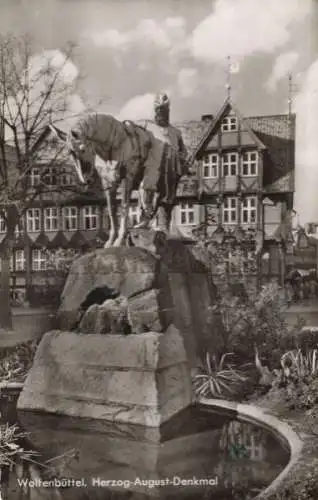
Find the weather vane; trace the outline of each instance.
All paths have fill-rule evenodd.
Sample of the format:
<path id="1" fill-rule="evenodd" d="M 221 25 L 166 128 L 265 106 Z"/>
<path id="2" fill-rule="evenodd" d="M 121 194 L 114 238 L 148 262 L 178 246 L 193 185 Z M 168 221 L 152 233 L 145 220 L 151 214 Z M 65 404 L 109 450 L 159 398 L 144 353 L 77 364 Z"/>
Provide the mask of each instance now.
<path id="1" fill-rule="evenodd" d="M 228 60 L 227 65 L 227 78 L 226 85 L 227 95 L 230 100 L 231 96 L 231 58 L 229 55 L 227 59 Z"/>
<path id="2" fill-rule="evenodd" d="M 288 76 L 288 114 L 291 115 L 292 113 L 293 95 L 296 90 L 297 90 L 297 86 L 293 83 L 293 78 L 291 73 L 289 73 Z"/>
<path id="3" fill-rule="evenodd" d="M 231 99 L 232 93 L 232 89 L 231 76 L 234 74 L 239 72 L 239 63 L 237 62 L 232 62 L 230 54 L 227 58 L 227 79 L 225 87 L 227 91 L 227 95 L 229 99 Z"/>

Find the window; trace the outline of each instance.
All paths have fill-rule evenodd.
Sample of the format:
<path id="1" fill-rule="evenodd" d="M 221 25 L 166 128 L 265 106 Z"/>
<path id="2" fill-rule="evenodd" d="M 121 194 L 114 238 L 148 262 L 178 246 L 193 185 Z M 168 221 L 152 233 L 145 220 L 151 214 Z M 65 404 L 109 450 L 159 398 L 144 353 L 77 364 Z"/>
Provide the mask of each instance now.
<path id="1" fill-rule="evenodd" d="M 15 227 L 15 228 L 14 232 L 16 237 L 20 236 L 23 234 L 24 230 L 24 215 L 21 215 Z M 6 233 L 6 226 L 5 219 L 3 215 L 0 215 L 0 234 L 2 234 Z M 4 210 L 2 211 L 6 213 L 6 211 Z"/>
<path id="2" fill-rule="evenodd" d="M 46 270 L 47 268 L 47 256 L 45 251 L 43 250 L 36 249 L 32 251 L 32 269 L 33 271 L 37 271 Z"/>
<path id="3" fill-rule="evenodd" d="M 33 208 L 27 210 L 27 231 L 30 232 L 36 232 L 40 231 L 41 225 L 41 216 L 40 209 Z"/>
<path id="4" fill-rule="evenodd" d="M 236 131 L 238 127 L 238 125 L 237 118 L 233 116 L 226 116 L 222 121 L 221 128 L 222 132 L 231 131 Z"/>
<path id="5" fill-rule="evenodd" d="M 238 165 L 238 154 L 236 153 L 224 153 L 222 157 L 223 176 L 226 177 L 232 176 L 236 176 L 237 175 Z"/>
<path id="6" fill-rule="evenodd" d="M 58 229 L 58 211 L 57 207 L 49 207 L 44 209 L 44 230 L 47 231 L 57 231 Z"/>
<path id="7" fill-rule="evenodd" d="M 48 186 L 53 186 L 57 185 L 58 174 L 55 167 L 50 167 L 46 169 L 45 168 L 44 176 L 44 180 L 45 184 L 50 185 Z"/>
<path id="8" fill-rule="evenodd" d="M 223 223 L 227 224 L 236 223 L 237 221 L 237 198 L 231 197 L 229 197 L 224 199 L 223 208 Z"/>
<path id="9" fill-rule="evenodd" d="M 10 271 L 13 271 L 13 257 L 11 254 L 10 261 Z M 2 269 L 2 259 L 0 256 L 0 272 Z"/>
<path id="10" fill-rule="evenodd" d="M 65 169 L 61 172 L 59 179 L 60 179 L 60 184 L 63 186 L 69 186 L 74 184 L 74 180 L 73 176 L 70 172 Z"/>
<path id="11" fill-rule="evenodd" d="M 254 151 L 248 151 L 250 152 L 246 152 L 243 154 L 242 163 L 242 175 L 245 176 L 253 176 L 257 175 L 257 171 L 258 153 Z"/>
<path id="12" fill-rule="evenodd" d="M 16 250 L 14 254 L 15 260 L 15 270 L 18 271 L 24 271 L 26 266 L 26 264 L 25 253 L 23 249 L 19 250 Z"/>
<path id="13" fill-rule="evenodd" d="M 83 208 L 83 221 L 84 229 L 87 230 L 97 229 L 98 225 L 98 213 L 97 206 L 87 206 Z"/>
<path id="14" fill-rule="evenodd" d="M 5 220 L 3 216 L 4 215 L 0 215 L 0 234 L 6 233 L 6 227 Z"/>
<path id="15" fill-rule="evenodd" d="M 195 207 L 193 203 L 192 202 L 189 202 L 185 203 L 181 203 L 179 207 L 180 213 L 180 224 L 183 225 L 194 225 L 197 223 L 195 215 Z"/>
<path id="16" fill-rule="evenodd" d="M 64 231 L 74 231 L 78 229 L 78 211 L 77 207 L 63 207 L 62 210 L 62 226 Z"/>
<path id="17" fill-rule="evenodd" d="M 219 158 L 217 154 L 209 154 L 205 156 L 204 156 L 202 164 L 202 174 L 203 178 L 217 178 L 218 176 L 218 160 Z"/>
<path id="18" fill-rule="evenodd" d="M 130 224 L 134 226 L 140 222 L 141 211 L 139 206 L 137 205 L 135 206 L 130 206 L 129 209 L 129 213 L 128 215 Z"/>
<path id="19" fill-rule="evenodd" d="M 256 223 L 257 206 L 257 202 L 256 197 L 247 197 L 242 200 L 242 204 L 241 208 L 242 212 L 242 223 Z"/>
<path id="20" fill-rule="evenodd" d="M 30 172 L 30 182 L 31 186 L 38 186 L 40 183 L 40 169 L 38 168 L 32 168 Z"/>

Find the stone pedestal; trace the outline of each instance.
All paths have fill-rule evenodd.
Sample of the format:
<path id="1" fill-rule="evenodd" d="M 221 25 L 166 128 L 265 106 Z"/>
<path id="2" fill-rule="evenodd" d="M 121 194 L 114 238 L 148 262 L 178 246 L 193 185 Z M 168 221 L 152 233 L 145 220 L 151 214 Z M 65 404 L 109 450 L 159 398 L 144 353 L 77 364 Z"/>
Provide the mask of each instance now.
<path id="1" fill-rule="evenodd" d="M 42 411 L 71 416 L 110 420 L 116 422 L 127 422 L 152 427 L 160 426 L 164 422 L 191 403 L 192 396 L 190 372 L 182 337 L 174 326 L 170 325 L 166 332 L 161 334 L 150 332 L 133 335 L 89 335 L 58 331 L 51 331 L 44 335 L 39 346 L 32 366 L 18 401 L 18 409 Z"/>

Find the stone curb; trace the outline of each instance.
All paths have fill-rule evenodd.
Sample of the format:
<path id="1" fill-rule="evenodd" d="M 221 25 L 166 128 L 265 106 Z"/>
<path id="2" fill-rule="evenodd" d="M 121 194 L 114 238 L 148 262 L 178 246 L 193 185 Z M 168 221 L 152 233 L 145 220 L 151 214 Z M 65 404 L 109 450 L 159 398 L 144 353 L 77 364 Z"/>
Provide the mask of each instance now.
<path id="1" fill-rule="evenodd" d="M 3 390 L 22 390 L 24 383 L 22 382 L 0 382 L 0 392 Z"/>
<path id="2" fill-rule="evenodd" d="M 227 411 L 239 420 L 260 425 L 275 434 L 277 438 L 284 442 L 288 447 L 290 451 L 290 459 L 287 465 L 271 484 L 254 498 L 254 500 L 263 500 L 276 491 L 277 489 L 287 477 L 300 458 L 303 447 L 303 442 L 296 433 L 289 425 L 270 414 L 268 410 L 249 404 L 242 404 L 224 400 L 200 398 L 199 403 L 217 409 L 221 409 Z"/>

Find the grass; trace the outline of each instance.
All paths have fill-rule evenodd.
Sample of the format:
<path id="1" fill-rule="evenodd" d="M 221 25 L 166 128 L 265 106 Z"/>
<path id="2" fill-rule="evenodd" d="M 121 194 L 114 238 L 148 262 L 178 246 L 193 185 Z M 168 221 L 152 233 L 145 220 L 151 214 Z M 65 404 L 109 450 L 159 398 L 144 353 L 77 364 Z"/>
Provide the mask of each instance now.
<path id="1" fill-rule="evenodd" d="M 3 466 L 12 466 L 16 464 L 17 459 L 22 460 L 30 460 L 38 454 L 36 452 L 27 450 L 22 447 L 20 443 L 23 438 L 25 440 L 26 434 L 20 430 L 17 425 L 2 424 L 4 425 L 0 425 L 0 464 Z"/>

